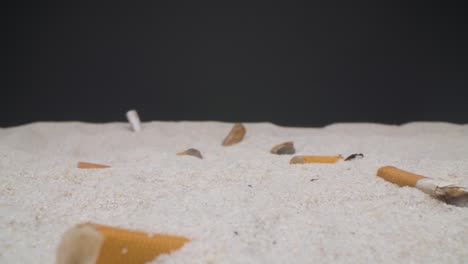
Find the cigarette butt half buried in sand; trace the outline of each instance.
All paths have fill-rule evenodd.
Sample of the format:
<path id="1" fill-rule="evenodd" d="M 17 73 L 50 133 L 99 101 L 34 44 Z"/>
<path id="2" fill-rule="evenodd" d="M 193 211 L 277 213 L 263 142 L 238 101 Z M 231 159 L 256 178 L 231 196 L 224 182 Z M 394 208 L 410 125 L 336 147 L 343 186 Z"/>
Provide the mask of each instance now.
<path id="1" fill-rule="evenodd" d="M 404 186 L 414 187 L 434 197 L 442 200 L 450 204 L 453 204 L 459 206 L 468 206 L 468 193 L 466 188 L 455 184 L 431 178 L 405 171 L 392 166 L 386 166 L 380 168 L 377 172 L 377 176 L 382 178 L 401 187 Z"/>
<path id="2" fill-rule="evenodd" d="M 192 148 L 191 148 L 187 149 L 187 150 L 176 153 L 176 155 L 187 155 L 196 157 L 200 159 L 204 159 L 203 158 L 200 151 L 196 149 Z"/>
<path id="3" fill-rule="evenodd" d="M 296 164 L 315 163 L 335 163 L 342 158 L 341 154 L 336 156 L 295 156 L 291 159 L 289 163 L 292 164 Z"/>
<path id="4" fill-rule="evenodd" d="M 240 123 L 236 123 L 232 128 L 230 132 L 223 141 L 222 144 L 224 146 L 230 146 L 239 143 L 244 137 L 246 133 L 246 128 Z"/>
<path id="5" fill-rule="evenodd" d="M 294 144 L 292 141 L 288 141 L 274 146 L 270 151 L 270 153 L 280 155 L 294 154 L 295 152 Z"/>
<path id="6" fill-rule="evenodd" d="M 99 164 L 86 162 L 78 162 L 77 167 L 77 168 L 84 169 L 95 169 L 110 168 L 110 166 L 106 165 Z"/>
<path id="7" fill-rule="evenodd" d="M 56 253 L 56 264 L 63 264 L 141 264 L 146 263 L 154 259 L 161 254 L 169 253 L 182 247 L 189 239 L 184 237 L 159 234 L 150 235 L 144 232 L 128 230 L 114 227 L 88 223 L 90 224 L 80 224 L 68 230 L 63 236 Z"/>
<path id="8" fill-rule="evenodd" d="M 126 114 L 126 116 L 128 120 L 131 125 L 134 132 L 140 132 L 141 130 L 141 122 L 138 114 L 136 110 L 129 110 Z"/>

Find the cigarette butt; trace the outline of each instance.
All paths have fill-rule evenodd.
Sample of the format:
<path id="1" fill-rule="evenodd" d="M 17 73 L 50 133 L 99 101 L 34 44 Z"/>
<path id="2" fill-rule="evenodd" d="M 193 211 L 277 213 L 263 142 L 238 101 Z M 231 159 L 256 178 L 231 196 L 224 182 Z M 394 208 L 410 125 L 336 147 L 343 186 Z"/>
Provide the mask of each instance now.
<path id="1" fill-rule="evenodd" d="M 295 152 L 294 144 L 292 141 L 288 141 L 274 146 L 270 151 L 270 153 L 275 154 L 281 155 L 288 154 L 294 154 Z"/>
<path id="2" fill-rule="evenodd" d="M 378 176 L 392 183 L 399 185 L 400 187 L 405 186 L 415 187 L 417 182 L 421 179 L 426 178 L 426 177 L 409 172 L 402 170 L 392 166 L 384 166 L 386 167 L 381 167 L 377 172 L 377 176 Z"/>
<path id="3" fill-rule="evenodd" d="M 187 150 L 176 153 L 176 155 L 187 155 L 196 157 L 200 159 L 204 159 L 203 158 L 200 151 L 196 149 L 192 148 L 191 148 L 187 149 Z"/>
<path id="4" fill-rule="evenodd" d="M 232 128 L 230 132 L 223 141 L 222 144 L 224 146 L 230 146 L 239 143 L 244 137 L 246 133 L 246 128 L 240 123 L 236 123 Z"/>
<path id="5" fill-rule="evenodd" d="M 138 114 L 136 110 L 131 110 L 126 113 L 126 115 L 128 120 L 131 125 L 134 132 L 140 132 L 141 130 L 141 122 Z"/>
<path id="6" fill-rule="evenodd" d="M 296 164 L 315 163 L 335 163 L 342 158 L 341 154 L 336 156 L 295 156 L 291 159 L 289 163 L 292 164 Z"/>
<path id="7" fill-rule="evenodd" d="M 464 187 L 448 182 L 427 177 L 402 170 L 392 166 L 386 166 L 378 169 L 377 174 L 380 177 L 399 186 L 407 186 L 414 187 L 434 197 L 442 200 L 450 204 L 453 204 L 459 206 L 468 206 L 468 193 Z"/>
<path id="8" fill-rule="evenodd" d="M 189 239 L 179 236 L 158 234 L 150 235 L 144 232 L 128 230 L 109 226 L 87 223 L 78 225 L 72 228 L 65 233 L 57 250 L 57 264 L 68 264 L 72 263 L 81 264 L 106 264 L 110 263 L 117 264 L 141 264 L 146 263 L 154 259 L 161 254 L 169 253 L 182 247 Z"/>
<path id="9" fill-rule="evenodd" d="M 106 168 L 110 168 L 110 166 L 106 165 L 92 163 L 86 162 L 79 162 L 78 161 L 77 168 L 86 169 L 95 169 Z"/>

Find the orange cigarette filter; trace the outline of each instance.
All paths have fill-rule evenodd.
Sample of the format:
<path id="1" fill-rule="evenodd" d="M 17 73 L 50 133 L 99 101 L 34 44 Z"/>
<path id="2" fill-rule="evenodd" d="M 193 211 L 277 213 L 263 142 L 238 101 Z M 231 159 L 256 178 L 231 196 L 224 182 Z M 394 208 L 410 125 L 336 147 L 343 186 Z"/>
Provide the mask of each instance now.
<path id="1" fill-rule="evenodd" d="M 169 253 L 182 247 L 189 239 L 179 236 L 160 234 L 150 235 L 144 232 L 124 229 L 104 225 L 94 224 L 83 224 L 75 227 L 66 232 L 58 249 L 57 254 L 57 264 L 75 263 L 98 264 L 144 264 L 154 259 L 161 254 Z"/>
<path id="2" fill-rule="evenodd" d="M 295 156 L 290 160 L 290 164 L 295 164 L 314 163 L 335 163 L 342 158 L 341 154 L 336 156 Z"/>
<path id="3" fill-rule="evenodd" d="M 86 169 L 96 169 L 105 168 L 109 168 L 110 166 L 100 164 L 85 162 L 78 162 L 77 167 L 77 168 Z"/>
<path id="4" fill-rule="evenodd" d="M 377 176 L 378 176 L 392 183 L 399 185 L 400 187 L 405 186 L 415 187 L 417 182 L 418 181 L 422 179 L 427 178 L 426 177 L 402 170 L 392 166 L 384 166 L 386 167 L 381 167 L 377 172 Z"/>
<path id="5" fill-rule="evenodd" d="M 409 172 L 390 166 L 381 167 L 377 172 L 377 175 L 385 180 L 400 186 L 408 186 L 413 187 L 422 191 L 449 204 L 452 204 L 457 206 L 468 207 L 468 193 L 466 188 L 457 184 L 416 174 Z"/>

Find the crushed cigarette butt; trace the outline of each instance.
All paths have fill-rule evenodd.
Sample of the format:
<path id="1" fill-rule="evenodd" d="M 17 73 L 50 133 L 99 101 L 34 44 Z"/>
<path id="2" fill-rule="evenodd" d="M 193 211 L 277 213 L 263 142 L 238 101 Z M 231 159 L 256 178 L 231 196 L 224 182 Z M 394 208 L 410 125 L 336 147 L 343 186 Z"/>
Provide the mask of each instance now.
<path id="1" fill-rule="evenodd" d="M 434 197 L 454 205 L 468 207 L 468 192 L 464 187 L 451 183 L 427 177 L 402 170 L 392 166 L 380 167 L 376 174 L 385 180 L 398 185 L 399 187 L 407 186 L 416 188 Z"/>
<path id="2" fill-rule="evenodd" d="M 203 158 L 200 151 L 196 149 L 192 148 L 190 148 L 186 150 L 181 152 L 175 153 L 178 155 L 188 155 L 200 158 L 200 159 L 204 159 Z"/>
<path id="3" fill-rule="evenodd" d="M 357 154 L 353 154 L 349 155 L 345 160 L 344 158 L 344 161 L 348 161 L 359 158 L 360 159 L 364 158 L 364 155 L 361 153 L 355 153 Z"/>
<path id="4" fill-rule="evenodd" d="M 283 155 L 284 154 L 294 154 L 295 152 L 295 150 L 293 142 L 289 141 L 277 145 L 272 148 L 270 152 L 273 154 Z"/>
<path id="5" fill-rule="evenodd" d="M 72 263 L 83 264 L 104 264 L 108 263 L 119 264 L 142 264 L 151 261 L 161 254 L 168 253 L 181 247 L 190 240 L 184 237 L 168 235 L 158 234 L 150 238 L 144 232 L 129 230 L 113 227 L 95 224 L 80 224 L 68 230 L 64 235 L 57 249 L 56 260 L 56 264 L 68 264 Z"/>
<path id="6" fill-rule="evenodd" d="M 292 164 L 296 164 L 315 163 L 335 163 L 342 158 L 341 154 L 336 156 L 295 156 L 291 159 L 289 163 Z"/>
<path id="7" fill-rule="evenodd" d="M 77 168 L 86 169 L 97 169 L 106 168 L 110 168 L 110 166 L 106 165 L 99 164 L 86 162 L 78 162 L 77 167 Z"/>
<path id="8" fill-rule="evenodd" d="M 233 127 L 230 132 L 223 141 L 222 144 L 224 146 L 230 146 L 240 142 L 243 139 L 246 132 L 246 130 L 244 126 L 240 123 L 236 123 Z"/>

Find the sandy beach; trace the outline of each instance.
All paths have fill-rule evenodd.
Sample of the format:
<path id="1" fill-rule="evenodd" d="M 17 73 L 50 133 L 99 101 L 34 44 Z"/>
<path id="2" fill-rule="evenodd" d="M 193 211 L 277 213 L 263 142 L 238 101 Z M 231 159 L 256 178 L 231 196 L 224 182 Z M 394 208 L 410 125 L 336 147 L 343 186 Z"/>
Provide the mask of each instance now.
<path id="1" fill-rule="evenodd" d="M 192 241 L 172 254 L 159 256 L 154 263 L 468 263 L 468 209 L 445 204 L 414 188 L 396 186 L 375 176 L 379 166 L 391 165 L 430 177 L 447 180 L 468 186 L 468 125 L 416 122 L 398 126 L 363 123 L 335 124 L 320 128 L 286 128 L 267 123 L 244 123 L 248 133 L 240 144 L 226 147 L 220 144 L 232 127 L 232 123 L 210 122 L 144 122 L 140 133 L 133 133 L 128 123 L 93 124 L 76 122 L 42 122 L 0 129 L 0 263 L 54 263 L 56 249 L 63 233 L 77 223 L 92 222 L 146 231 L 150 233 L 165 233 L 189 237 Z M 348 155 L 362 152 L 365 158 L 333 164 L 289 164 L 292 155 L 272 155 L 269 150 L 275 145 L 287 141 L 293 141 L 298 155 Z M 84 170 L 76 168 L 78 160 L 106 164 L 112 168 L 96 170 Z M 199 149 L 204 159 L 175 154 L 189 148 Z"/>

